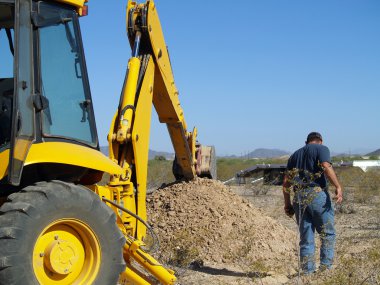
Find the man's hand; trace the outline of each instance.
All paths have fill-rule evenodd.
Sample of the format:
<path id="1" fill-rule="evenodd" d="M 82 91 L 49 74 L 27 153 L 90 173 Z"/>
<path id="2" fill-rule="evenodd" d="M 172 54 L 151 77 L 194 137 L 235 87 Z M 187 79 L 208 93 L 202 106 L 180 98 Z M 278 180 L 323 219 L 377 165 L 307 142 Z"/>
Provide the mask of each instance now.
<path id="1" fill-rule="evenodd" d="M 289 205 L 285 205 L 284 208 L 285 214 L 290 217 L 292 217 L 293 216 L 295 212 L 293 207 L 290 203 Z"/>
<path id="2" fill-rule="evenodd" d="M 335 193 L 336 195 L 335 199 L 338 204 L 342 202 L 343 198 L 343 192 L 342 188 L 334 171 L 331 164 L 328 162 L 323 162 L 322 165 L 324 172 L 330 181 L 335 187 L 336 189 Z"/>
<path id="3" fill-rule="evenodd" d="M 336 198 L 336 203 L 340 204 L 343 200 L 343 192 L 341 187 L 337 187 L 335 191 L 335 196 L 336 194 L 335 200 Z"/>

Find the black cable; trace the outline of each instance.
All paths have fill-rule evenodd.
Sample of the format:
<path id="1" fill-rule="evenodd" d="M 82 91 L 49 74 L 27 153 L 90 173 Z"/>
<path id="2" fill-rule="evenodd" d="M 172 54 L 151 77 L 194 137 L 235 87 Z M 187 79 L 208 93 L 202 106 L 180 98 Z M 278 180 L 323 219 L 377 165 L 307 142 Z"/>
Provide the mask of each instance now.
<path id="1" fill-rule="evenodd" d="M 9 47 L 12 54 L 14 57 L 14 48 L 12 39 L 11 30 L 8 28 L 5 29 L 9 44 Z"/>
<path id="2" fill-rule="evenodd" d="M 109 203 L 119 209 L 123 211 L 132 216 L 138 220 L 147 228 L 151 235 L 153 239 L 153 243 L 151 247 L 147 249 L 145 247 L 144 250 L 147 251 L 154 252 L 159 249 L 159 240 L 157 235 L 149 225 L 149 224 L 140 217 L 134 213 L 118 204 L 104 197 L 102 197 L 102 200 Z"/>

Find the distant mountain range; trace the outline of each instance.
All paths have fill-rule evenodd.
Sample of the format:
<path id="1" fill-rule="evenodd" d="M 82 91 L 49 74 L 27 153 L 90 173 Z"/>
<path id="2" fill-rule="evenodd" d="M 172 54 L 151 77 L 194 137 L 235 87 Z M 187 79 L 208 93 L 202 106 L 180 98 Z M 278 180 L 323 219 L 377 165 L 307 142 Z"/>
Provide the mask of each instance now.
<path id="1" fill-rule="evenodd" d="M 282 150 L 276 149 L 272 149 L 258 148 L 260 149 L 256 149 L 248 154 L 248 157 L 251 158 L 271 158 L 285 156 L 290 155 L 290 152 Z"/>
<path id="2" fill-rule="evenodd" d="M 365 155 L 368 156 L 380 156 L 380 149 L 378 149 L 374 151 L 367 154 Z"/>
<path id="3" fill-rule="evenodd" d="M 174 160 L 175 155 L 173 154 L 175 153 L 163 152 L 159 151 L 149 150 L 149 159 L 154 159 L 156 157 L 162 156 L 166 158 L 168 160 Z"/>
<path id="4" fill-rule="evenodd" d="M 168 160 L 173 160 L 174 158 L 174 153 L 164 152 L 157 151 L 151 150 L 149 150 L 149 156 L 148 154 L 149 159 L 154 159 L 155 157 L 162 156 L 166 158 Z M 104 155 L 108 156 L 109 152 L 108 146 L 102 146 L 101 145 L 100 150 Z"/>
<path id="5" fill-rule="evenodd" d="M 259 148 L 247 153 L 243 154 L 239 156 L 240 155 L 221 156 L 228 158 L 240 158 L 240 157 L 248 159 L 261 158 L 273 158 L 285 156 L 289 156 L 291 153 L 287 151 L 276 149 Z M 158 151 L 153 150 L 149 150 L 149 159 L 154 159 L 155 157 L 162 156 L 169 160 L 174 159 L 174 153 Z M 351 154 L 351 155 L 344 153 L 338 153 L 332 152 L 331 155 L 334 156 L 350 156 L 361 155 L 359 154 Z M 365 155 L 366 156 L 380 156 L 380 149 L 378 149 Z M 108 156 L 108 146 L 99 147 L 102 153 Z"/>
<path id="6" fill-rule="evenodd" d="M 262 158 L 272 158 L 285 156 L 289 156 L 291 153 L 287 151 L 276 149 L 269 149 L 263 148 L 259 148 L 247 153 L 241 154 L 240 156 L 236 155 L 225 156 L 223 157 L 230 158 L 243 158 L 247 159 Z"/>
<path id="7" fill-rule="evenodd" d="M 363 156 L 380 156 L 380 149 L 378 149 L 376 150 L 368 153 L 368 149 L 367 151 L 356 151 L 349 153 L 341 153 L 331 152 L 331 156 L 334 157 L 346 157 Z"/>

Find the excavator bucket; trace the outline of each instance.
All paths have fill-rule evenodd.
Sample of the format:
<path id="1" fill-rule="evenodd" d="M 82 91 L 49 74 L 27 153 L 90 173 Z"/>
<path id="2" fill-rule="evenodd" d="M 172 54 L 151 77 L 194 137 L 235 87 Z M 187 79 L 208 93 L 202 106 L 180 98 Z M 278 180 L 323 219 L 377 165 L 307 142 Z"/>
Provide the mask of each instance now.
<path id="1" fill-rule="evenodd" d="M 213 179 L 217 179 L 217 172 L 216 159 L 215 146 L 204 146 L 197 143 L 196 149 L 195 162 L 195 167 L 197 177 L 201 177 Z M 172 172 L 177 180 L 188 179 L 183 173 L 181 167 L 178 162 L 178 157 L 176 156 L 173 162 Z"/>
<path id="2" fill-rule="evenodd" d="M 215 147 L 213 146 L 205 146 L 199 145 L 197 149 L 197 153 L 196 156 L 197 160 L 196 169 L 197 176 L 202 177 L 206 177 L 212 179 L 217 179 L 217 173 L 216 158 Z"/>

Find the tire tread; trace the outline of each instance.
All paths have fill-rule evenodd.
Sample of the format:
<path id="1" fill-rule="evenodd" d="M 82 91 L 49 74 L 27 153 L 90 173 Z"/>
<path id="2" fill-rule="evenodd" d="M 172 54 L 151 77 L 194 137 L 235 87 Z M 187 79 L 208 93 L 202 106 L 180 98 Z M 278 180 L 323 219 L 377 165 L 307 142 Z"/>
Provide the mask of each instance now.
<path id="1" fill-rule="evenodd" d="M 32 252 L 34 247 L 33 236 L 38 236 L 41 232 L 35 232 L 41 221 L 45 221 L 52 215 L 59 213 L 69 213 L 68 217 L 75 215 L 83 216 L 86 212 L 87 223 L 90 223 L 102 244 L 102 262 L 99 274 L 94 284 L 116 284 L 119 275 L 124 269 L 126 265 L 121 251 L 126 240 L 116 224 L 116 216 L 112 209 L 100 200 L 99 196 L 86 187 L 56 180 L 47 182 L 43 181 L 26 187 L 19 191 L 8 196 L 8 200 L 0 208 L 0 285 L 38 285 L 32 266 Z"/>

